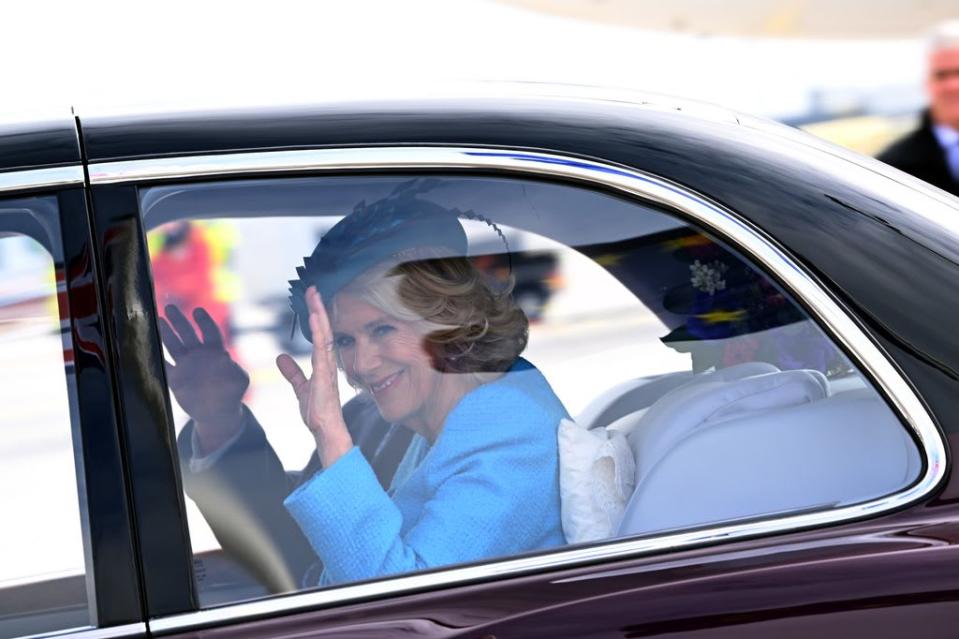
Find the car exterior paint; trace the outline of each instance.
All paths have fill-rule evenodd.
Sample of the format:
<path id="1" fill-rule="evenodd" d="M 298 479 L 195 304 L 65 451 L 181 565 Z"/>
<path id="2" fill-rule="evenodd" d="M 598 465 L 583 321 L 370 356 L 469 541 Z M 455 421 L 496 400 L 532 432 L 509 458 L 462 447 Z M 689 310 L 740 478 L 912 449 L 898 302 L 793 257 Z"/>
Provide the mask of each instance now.
<path id="1" fill-rule="evenodd" d="M 908 178 L 865 161 L 853 160 L 793 133 L 727 113 L 710 119 L 692 115 L 679 106 L 527 98 L 329 105 L 314 109 L 81 119 L 77 155 L 63 154 L 67 124 L 31 128 L 29 154 L 3 165 L 7 173 L 67 166 L 87 168 L 91 182 L 84 188 L 51 182 L 27 190 L 64 189 L 67 289 L 72 306 L 92 308 L 95 349 L 76 359 L 86 451 L 108 445 L 127 479 L 111 483 L 89 475 L 103 501 L 91 505 L 91 520 L 105 522 L 105 538 L 114 540 L 97 551 L 98 592 L 120 596 L 102 601 L 101 622 L 132 636 L 148 625 L 153 634 L 189 637 L 394 636 L 400 634 L 425 637 L 686 636 L 951 636 L 959 613 L 959 484 L 947 455 L 959 436 L 959 355 L 949 322 L 959 302 L 949 291 L 959 275 L 959 245 L 951 242 L 959 201 L 917 189 Z M 429 573 L 414 576 L 408 589 L 391 593 L 363 583 L 352 587 L 350 599 L 337 599 L 335 590 L 281 597 L 198 612 L 175 448 L 162 386 L 163 372 L 143 231 L 137 210 L 136 185 L 148 178 L 124 168 L 169 167 L 160 180 L 196 175 L 183 161 L 215 163 L 217 156 L 351 148 L 361 168 L 376 155 L 367 149 L 418 147 L 479 149 L 516 158 L 528 152 L 653 176 L 724 210 L 802 269 L 909 384 L 919 403 L 948 441 L 934 489 L 888 513 L 750 538 L 709 538 L 695 545 L 613 556 L 583 553 L 571 560 L 494 575 L 477 572 L 458 582 L 435 586 Z M 0 136 L 0 157 L 22 153 L 22 141 Z M 74 342 L 83 318 L 73 317 Z M 519 172 L 517 168 L 490 166 L 483 169 Z M 275 166 L 272 172 L 312 169 Z"/>

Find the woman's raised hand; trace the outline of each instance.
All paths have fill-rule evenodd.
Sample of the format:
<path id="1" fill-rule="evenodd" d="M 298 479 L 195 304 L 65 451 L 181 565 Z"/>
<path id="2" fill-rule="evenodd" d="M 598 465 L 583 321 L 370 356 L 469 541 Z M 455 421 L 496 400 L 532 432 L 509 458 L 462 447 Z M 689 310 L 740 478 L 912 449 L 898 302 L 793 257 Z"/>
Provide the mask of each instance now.
<path id="1" fill-rule="evenodd" d="M 298 400 L 302 419 L 315 438 L 321 463 L 327 468 L 354 445 L 343 420 L 339 397 L 336 360 L 332 330 L 320 296 L 313 286 L 307 290 L 305 297 L 309 314 L 309 323 L 312 339 L 312 373 L 308 378 L 290 355 L 282 353 L 275 361 L 281 373 L 290 384 Z"/>
<path id="2" fill-rule="evenodd" d="M 166 318 L 160 318 L 159 326 L 162 340 L 174 363 L 166 362 L 167 380 L 177 402 L 194 421 L 196 431 L 202 450 L 194 452 L 205 455 L 220 447 L 238 431 L 242 422 L 242 399 L 249 385 L 249 376 L 232 358 L 225 347 L 219 328 L 205 309 L 197 307 L 193 312 L 193 318 L 200 331 L 199 335 L 182 311 L 174 304 L 165 307 Z"/>

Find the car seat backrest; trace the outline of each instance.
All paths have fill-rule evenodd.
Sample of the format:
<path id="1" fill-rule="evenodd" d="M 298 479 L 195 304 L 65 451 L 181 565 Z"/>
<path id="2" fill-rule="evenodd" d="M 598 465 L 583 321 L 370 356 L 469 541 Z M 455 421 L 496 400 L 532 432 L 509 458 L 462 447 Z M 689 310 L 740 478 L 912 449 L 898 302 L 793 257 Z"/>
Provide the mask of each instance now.
<path id="1" fill-rule="evenodd" d="M 667 452 L 700 429 L 721 421 L 752 412 L 810 402 L 825 398 L 828 393 L 828 383 L 819 371 L 793 370 L 749 376 L 728 381 L 710 378 L 700 383 L 687 385 L 677 389 L 663 397 L 647 410 L 630 434 L 629 439 L 637 464 L 636 487 L 644 477 Z"/>
<path id="2" fill-rule="evenodd" d="M 631 435 L 640 480 L 627 506 L 619 531 L 621 535 L 642 534 L 767 515 L 804 511 L 862 502 L 900 490 L 917 477 L 923 465 L 917 449 L 900 421 L 873 389 L 852 390 L 827 397 L 813 388 L 814 378 L 798 384 L 795 380 L 783 382 L 779 406 L 746 400 L 733 409 L 716 404 L 715 410 L 708 411 L 714 399 L 669 397 L 669 411 L 653 405 L 643 418 L 645 423 Z M 774 375 L 797 378 L 808 371 L 790 371 Z M 731 397 L 731 389 L 717 388 L 703 390 Z M 811 394 L 799 402 L 801 387 Z"/>
<path id="3" fill-rule="evenodd" d="M 666 394 L 680 387 L 718 381 L 728 381 L 744 377 L 779 371 L 774 365 L 763 362 L 747 362 L 725 368 L 695 375 L 687 371 L 628 380 L 609 389 L 594 399 L 576 418 L 576 422 L 588 430 L 601 426 L 605 427 L 620 419 L 634 415 L 639 411 L 648 407 Z M 620 423 L 620 430 L 629 430 Z"/>

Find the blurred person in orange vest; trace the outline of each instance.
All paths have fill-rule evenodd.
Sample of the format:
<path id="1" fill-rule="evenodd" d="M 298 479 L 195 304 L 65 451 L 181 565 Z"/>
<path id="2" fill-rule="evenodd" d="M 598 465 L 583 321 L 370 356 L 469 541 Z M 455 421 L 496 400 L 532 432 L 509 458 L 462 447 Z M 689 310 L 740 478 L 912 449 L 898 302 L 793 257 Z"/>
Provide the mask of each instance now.
<path id="1" fill-rule="evenodd" d="M 941 24 L 934 29 L 928 40 L 926 90 L 929 100 L 929 108 L 923 113 L 920 125 L 916 130 L 894 143 L 879 155 L 879 159 L 955 195 L 959 195 L 959 20 Z"/>
<path id="2" fill-rule="evenodd" d="M 207 311 L 220 330 L 226 346 L 234 356 L 230 312 L 231 293 L 228 275 L 225 268 L 229 250 L 229 239 L 214 230 L 189 221 L 178 221 L 164 226 L 157 235 L 158 243 L 151 247 L 152 265 L 158 309 L 163 317 L 166 305 L 173 304 L 188 313 L 201 306 Z"/>

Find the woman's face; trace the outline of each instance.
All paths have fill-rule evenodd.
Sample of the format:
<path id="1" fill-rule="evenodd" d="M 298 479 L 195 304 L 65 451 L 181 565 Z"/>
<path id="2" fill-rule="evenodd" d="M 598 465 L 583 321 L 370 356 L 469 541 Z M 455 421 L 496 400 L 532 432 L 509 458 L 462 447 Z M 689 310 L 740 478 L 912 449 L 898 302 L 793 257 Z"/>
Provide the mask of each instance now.
<path id="1" fill-rule="evenodd" d="M 350 382 L 371 393 L 383 418 L 390 423 L 401 423 L 417 430 L 436 416 L 431 414 L 440 392 L 442 375 L 433 368 L 430 357 L 422 348 L 423 336 L 416 331 L 413 323 L 395 318 L 367 302 L 357 295 L 342 291 L 334 299 L 331 325 L 338 358 Z"/>

